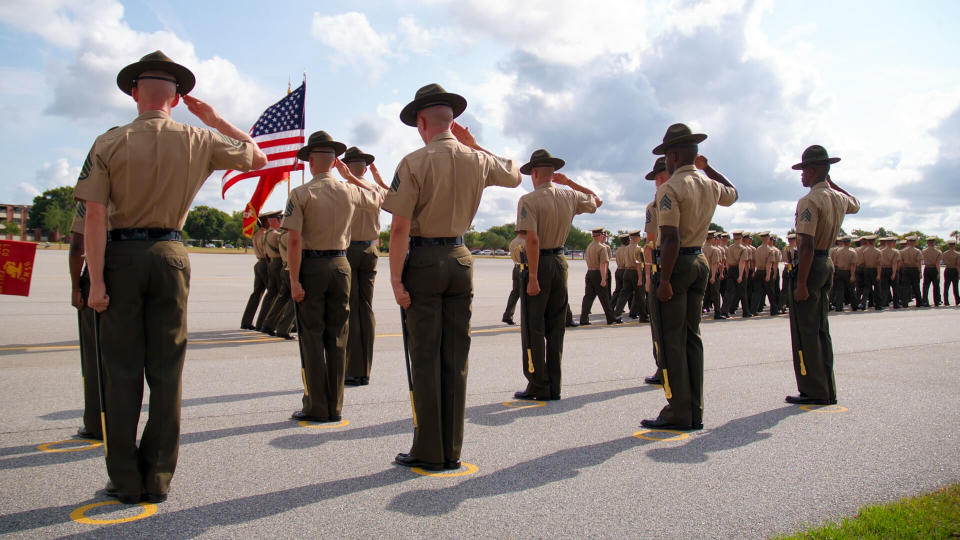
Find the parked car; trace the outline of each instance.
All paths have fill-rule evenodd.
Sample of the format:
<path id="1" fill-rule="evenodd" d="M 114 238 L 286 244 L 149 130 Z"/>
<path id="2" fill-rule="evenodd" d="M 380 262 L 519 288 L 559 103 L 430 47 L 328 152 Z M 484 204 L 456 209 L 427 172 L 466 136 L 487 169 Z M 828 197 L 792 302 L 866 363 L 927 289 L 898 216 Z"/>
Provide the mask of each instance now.
<path id="1" fill-rule="evenodd" d="M 218 247 L 214 244 L 212 243 L 208 243 L 203 247 L 210 248 L 214 248 Z"/>
<path id="2" fill-rule="evenodd" d="M 234 246 L 233 245 L 228 243 L 223 246 L 225 248 L 234 248 Z"/>
<path id="3" fill-rule="evenodd" d="M 490 250 L 482 250 L 480 253 L 480 255 L 491 255 L 494 253 Z"/>
<path id="4" fill-rule="evenodd" d="M 498 256 L 502 256 L 507 255 L 507 252 L 501 249 L 498 249 L 493 253 Z"/>
<path id="5" fill-rule="evenodd" d="M 479 249 L 475 249 L 470 251 L 472 255 L 477 255 L 481 253 L 481 250 Z"/>

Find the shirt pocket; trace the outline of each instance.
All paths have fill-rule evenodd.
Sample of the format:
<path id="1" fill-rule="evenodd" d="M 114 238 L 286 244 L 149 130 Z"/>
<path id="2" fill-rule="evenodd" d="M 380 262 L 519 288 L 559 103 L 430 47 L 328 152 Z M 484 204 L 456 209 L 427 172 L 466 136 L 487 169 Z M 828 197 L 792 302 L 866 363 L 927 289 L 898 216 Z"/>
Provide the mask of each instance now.
<path id="1" fill-rule="evenodd" d="M 472 255 L 464 255 L 466 256 L 457 257 L 457 263 L 464 267 L 471 268 L 473 263 L 473 259 Z"/>

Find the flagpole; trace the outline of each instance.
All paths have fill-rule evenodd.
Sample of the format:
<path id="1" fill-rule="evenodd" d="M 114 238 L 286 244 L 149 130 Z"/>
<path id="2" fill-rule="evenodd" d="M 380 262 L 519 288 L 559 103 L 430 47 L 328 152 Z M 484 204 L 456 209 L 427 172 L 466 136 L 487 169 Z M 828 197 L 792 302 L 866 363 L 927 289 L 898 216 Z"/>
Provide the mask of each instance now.
<path id="1" fill-rule="evenodd" d="M 305 122 L 306 100 L 306 90 L 305 86 L 306 82 L 306 72 L 304 69 L 303 74 L 304 96 L 303 119 L 303 125 L 301 128 L 301 137 L 305 137 Z M 301 170 L 301 185 L 305 184 L 305 172 L 306 166 L 305 164 Z"/>

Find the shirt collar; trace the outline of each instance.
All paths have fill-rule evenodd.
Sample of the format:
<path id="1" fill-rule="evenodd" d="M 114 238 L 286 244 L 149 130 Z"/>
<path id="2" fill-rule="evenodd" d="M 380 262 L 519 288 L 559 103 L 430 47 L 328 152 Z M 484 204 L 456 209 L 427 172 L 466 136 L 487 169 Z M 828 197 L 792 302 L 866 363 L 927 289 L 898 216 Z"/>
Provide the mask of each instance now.
<path id="1" fill-rule="evenodd" d="M 166 112 L 159 110 L 151 110 L 143 113 L 138 116 L 136 120 L 145 120 L 159 118 L 165 118 L 169 119 L 170 117 Z"/>
<path id="2" fill-rule="evenodd" d="M 544 183 L 539 186 L 535 187 L 535 190 L 546 189 L 555 187 L 551 180 L 549 181 Z"/>
<path id="3" fill-rule="evenodd" d="M 810 191 L 817 190 L 824 190 L 829 189 L 829 184 L 825 179 L 810 187 Z"/>
<path id="4" fill-rule="evenodd" d="M 332 172 L 323 172 L 319 173 L 312 178 L 310 182 L 318 181 L 316 182 L 325 181 L 331 181 L 335 182 L 338 180 L 333 176 Z"/>
<path id="5" fill-rule="evenodd" d="M 447 130 L 436 135 L 430 142 L 440 142 L 446 140 L 456 140 L 456 138 L 451 131 Z"/>

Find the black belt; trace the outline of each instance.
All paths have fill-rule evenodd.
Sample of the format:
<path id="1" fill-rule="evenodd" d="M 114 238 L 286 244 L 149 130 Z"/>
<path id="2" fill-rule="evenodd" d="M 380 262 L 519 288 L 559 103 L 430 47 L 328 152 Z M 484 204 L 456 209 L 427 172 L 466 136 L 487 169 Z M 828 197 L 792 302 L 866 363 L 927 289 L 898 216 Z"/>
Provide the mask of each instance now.
<path id="1" fill-rule="evenodd" d="M 346 257 L 346 250 L 303 250 L 302 253 L 304 258 L 323 258 Z"/>
<path id="2" fill-rule="evenodd" d="M 539 250 L 541 255 L 553 255 L 562 254 L 565 248 L 561 247 L 556 247 L 558 248 L 545 249 L 541 249 Z"/>
<path id="3" fill-rule="evenodd" d="M 352 241 L 350 242 L 350 246 L 369 246 L 373 244 L 373 240 L 369 241 Z"/>
<path id="4" fill-rule="evenodd" d="M 458 246 L 463 245 L 463 236 L 449 237 L 435 237 L 433 238 L 414 236 L 410 238 L 410 247 L 433 246 Z"/>
<path id="5" fill-rule="evenodd" d="M 267 257 L 261 257 L 263 258 L 258 258 L 258 261 L 263 262 L 269 262 L 269 258 Z"/>
<path id="6" fill-rule="evenodd" d="M 108 241 L 173 241 L 182 242 L 182 234 L 181 230 L 160 228 L 132 228 L 128 229 L 114 229 L 108 232 Z"/>
<path id="7" fill-rule="evenodd" d="M 702 247 L 680 247 L 679 250 L 679 255 L 698 255 L 702 253 Z"/>
<path id="8" fill-rule="evenodd" d="M 829 257 L 829 251 L 827 250 L 815 250 L 814 253 L 814 257 Z"/>

